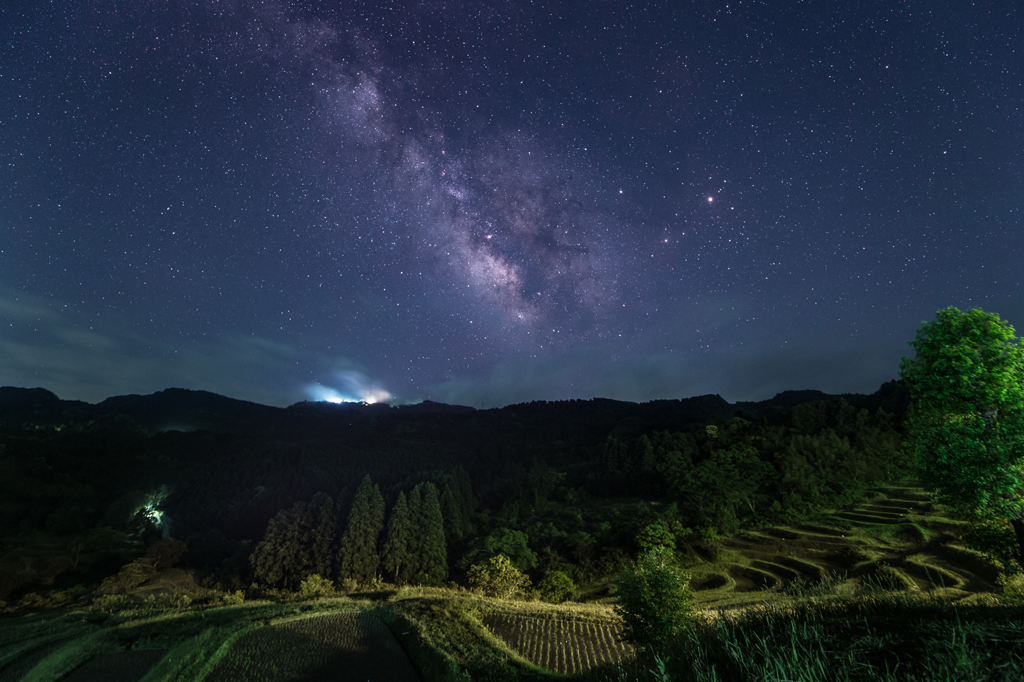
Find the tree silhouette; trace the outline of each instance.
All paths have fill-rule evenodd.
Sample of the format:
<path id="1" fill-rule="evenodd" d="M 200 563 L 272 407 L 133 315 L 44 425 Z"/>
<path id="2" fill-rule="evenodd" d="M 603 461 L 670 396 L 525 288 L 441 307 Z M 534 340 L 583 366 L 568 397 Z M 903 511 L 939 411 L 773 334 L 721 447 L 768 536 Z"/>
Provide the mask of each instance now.
<path id="1" fill-rule="evenodd" d="M 366 475 L 356 491 L 344 534 L 341 539 L 339 555 L 339 575 L 341 579 L 351 579 L 360 584 L 367 584 L 376 577 L 380 559 L 378 552 L 378 542 L 384 526 L 385 509 L 383 499 L 377 486 L 373 484 L 370 476 Z"/>
<path id="2" fill-rule="evenodd" d="M 256 581 L 268 586 L 281 586 L 294 590 L 301 580 L 313 571 L 313 559 L 310 540 L 313 527 L 313 516 L 305 503 L 299 501 L 290 509 L 282 509 L 271 519 L 263 540 L 256 546 L 250 559 Z"/>
<path id="3" fill-rule="evenodd" d="M 416 529 L 414 528 L 409 506 L 404 492 L 400 492 L 387 525 L 387 529 L 382 558 L 382 569 L 393 581 L 402 583 L 410 581 L 412 577 L 410 569 L 411 563 L 411 547 Z"/>
<path id="4" fill-rule="evenodd" d="M 415 570 L 419 579 L 433 583 L 439 583 L 448 576 L 447 555 L 443 520 L 436 486 L 431 481 L 416 486 L 416 489 L 421 491 L 421 502 L 418 517 L 420 540 L 416 559 Z"/>

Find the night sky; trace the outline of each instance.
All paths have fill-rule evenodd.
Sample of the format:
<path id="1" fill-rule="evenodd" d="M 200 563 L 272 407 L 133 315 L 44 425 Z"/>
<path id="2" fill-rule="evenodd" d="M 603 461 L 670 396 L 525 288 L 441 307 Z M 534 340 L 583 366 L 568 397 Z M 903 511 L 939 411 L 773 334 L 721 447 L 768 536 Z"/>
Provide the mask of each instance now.
<path id="1" fill-rule="evenodd" d="M 279 406 L 305 399 L 424 400 L 490 407 L 532 400 L 604 397 L 636 401 L 717 393 L 730 401 L 765 399 L 786 388 L 870 393 L 895 376 L 918 326 L 949 305 L 997 312 L 1024 333 L 1024 11 L 1018 1 L 875 0 L 835 3 L 788 1 L 560 2 L 143 0 L 4 1 L 0 21 L 0 384 L 48 388 L 64 398 L 88 400 L 183 386 Z"/>

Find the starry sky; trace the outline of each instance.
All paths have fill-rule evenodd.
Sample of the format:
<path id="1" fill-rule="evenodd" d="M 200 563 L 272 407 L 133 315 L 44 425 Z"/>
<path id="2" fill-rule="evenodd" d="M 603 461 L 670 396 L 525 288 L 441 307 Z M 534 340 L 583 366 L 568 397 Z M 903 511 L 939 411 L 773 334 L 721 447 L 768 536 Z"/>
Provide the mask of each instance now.
<path id="1" fill-rule="evenodd" d="M 842 3 L 737 0 L 484 2 L 452 0 L 296 0 L 11 0 L 0 11 L 0 384 L 48 388 L 64 398 L 88 400 L 183 386 L 278 406 L 309 399 L 411 402 L 428 399 L 487 408 L 531 400 L 603 397 L 637 401 L 717 393 L 730 401 L 766 399 L 787 388 L 870 393 L 895 376 L 919 324 L 949 305 L 997 312 L 1024 332 L 1024 11 L 1017 1 L 868 0 Z"/>

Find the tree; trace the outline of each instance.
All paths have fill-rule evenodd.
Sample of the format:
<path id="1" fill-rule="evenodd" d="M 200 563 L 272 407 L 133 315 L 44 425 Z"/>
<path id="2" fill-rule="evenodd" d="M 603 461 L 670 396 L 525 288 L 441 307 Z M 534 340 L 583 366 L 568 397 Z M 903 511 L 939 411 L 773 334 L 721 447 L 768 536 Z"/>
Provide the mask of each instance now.
<path id="1" fill-rule="evenodd" d="M 683 631 L 694 618 L 693 595 L 689 587 L 690 576 L 678 567 L 670 550 L 660 545 L 642 553 L 636 561 L 624 569 L 620 581 L 616 610 L 622 618 L 625 626 L 623 638 L 645 653 L 655 653 L 663 651 L 673 637 Z"/>
<path id="2" fill-rule="evenodd" d="M 313 525 L 311 536 L 312 569 L 315 574 L 326 577 L 334 574 L 334 562 L 337 552 L 337 546 L 338 534 L 334 503 L 330 496 L 322 492 L 317 492 L 308 506 L 313 517 Z"/>
<path id="3" fill-rule="evenodd" d="M 400 492 L 388 522 L 382 557 L 382 568 L 394 582 L 408 582 L 412 577 L 410 569 L 411 561 L 411 547 L 413 542 L 415 531 L 410 510 L 404 492 Z"/>
<path id="4" fill-rule="evenodd" d="M 310 535 L 313 523 L 312 518 L 306 503 L 299 501 L 290 509 L 282 509 L 270 521 L 264 538 L 256 547 L 250 559 L 256 580 L 268 586 L 283 586 L 289 589 L 295 589 L 300 581 L 312 571 L 313 560 L 310 548 Z"/>
<path id="5" fill-rule="evenodd" d="M 638 534 L 635 539 L 642 550 L 646 550 L 656 547 L 665 547 L 670 550 L 675 550 L 675 539 L 674 535 L 668 526 L 662 522 L 646 525 Z"/>
<path id="6" fill-rule="evenodd" d="M 462 508 L 457 499 L 452 487 L 449 483 L 445 483 L 440 498 L 441 511 L 444 523 L 444 530 L 446 541 L 449 545 L 453 545 L 463 539 L 465 525 L 462 518 Z"/>
<path id="7" fill-rule="evenodd" d="M 473 547 L 464 555 L 459 564 L 464 567 L 483 557 L 492 557 L 501 554 L 509 558 L 513 565 L 520 570 L 527 570 L 537 566 L 537 556 L 528 546 L 529 537 L 525 532 L 504 527 L 499 527 L 483 538 L 478 538 Z"/>
<path id="8" fill-rule="evenodd" d="M 902 360 L 899 374 L 909 387 L 913 404 L 909 425 L 917 464 L 924 485 L 938 494 L 939 500 L 984 524 L 1008 524 L 1015 538 L 1014 559 L 1024 567 L 1024 347 L 1015 336 L 1013 327 L 994 314 L 975 309 L 964 313 L 953 307 L 938 312 L 936 321 L 923 323 L 912 343 L 917 356 Z"/>
<path id="9" fill-rule="evenodd" d="M 370 476 L 366 475 L 357 490 L 341 542 L 339 554 L 340 575 L 342 579 L 351 579 L 360 584 L 367 584 L 375 578 L 380 560 L 377 545 L 384 526 L 385 507 L 382 496 L 377 486 L 372 483 Z"/>
<path id="10" fill-rule="evenodd" d="M 416 571 L 418 578 L 433 583 L 441 583 L 448 576 L 447 555 L 447 548 L 445 540 L 444 525 L 437 488 L 433 483 L 427 482 L 416 488 L 422 487 L 419 515 L 420 533 Z"/>

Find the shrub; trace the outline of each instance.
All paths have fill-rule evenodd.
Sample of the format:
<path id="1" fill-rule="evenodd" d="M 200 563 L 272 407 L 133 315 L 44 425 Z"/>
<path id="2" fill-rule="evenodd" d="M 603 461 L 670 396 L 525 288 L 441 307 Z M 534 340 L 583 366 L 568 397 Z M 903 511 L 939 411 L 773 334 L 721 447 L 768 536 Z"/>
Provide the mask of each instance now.
<path id="1" fill-rule="evenodd" d="M 537 592 L 540 597 L 546 601 L 554 603 L 560 603 L 575 597 L 577 591 L 577 587 L 568 574 L 563 571 L 553 569 L 546 572 L 545 576 L 537 586 Z"/>
<path id="2" fill-rule="evenodd" d="M 530 586 L 530 580 L 525 574 L 514 566 L 509 558 L 502 554 L 498 554 L 483 564 L 471 566 L 467 572 L 467 576 L 470 587 L 489 595 L 506 599 L 511 599 L 525 590 Z"/>
<path id="3" fill-rule="evenodd" d="M 299 598 L 304 599 L 332 596 L 335 592 L 333 581 L 316 574 L 312 574 L 300 583 Z"/>
<path id="4" fill-rule="evenodd" d="M 145 559 L 138 559 L 123 566 L 116 575 L 108 577 L 101 583 L 100 590 L 103 594 L 112 595 L 125 593 L 143 584 L 155 573 L 155 569 L 151 563 Z"/>
<path id="5" fill-rule="evenodd" d="M 245 599 L 244 591 L 240 590 L 224 594 L 221 599 L 225 605 L 238 605 L 244 603 Z"/>
<path id="6" fill-rule="evenodd" d="M 149 595 L 143 603 L 143 607 L 149 609 L 157 609 L 161 610 L 168 609 L 183 609 L 189 607 L 192 603 L 192 598 L 186 594 L 175 595 L 173 594 Z"/>
<path id="7" fill-rule="evenodd" d="M 1008 603 L 1017 605 L 1024 604 L 1024 576 L 1019 574 L 1015 575 L 1010 575 L 1004 574 L 997 577 L 997 582 L 1000 588 L 1000 596 L 1002 600 Z"/>
<path id="8" fill-rule="evenodd" d="M 619 584 L 618 603 L 615 608 L 624 621 L 624 639 L 642 651 L 653 654 L 665 650 L 670 640 L 690 625 L 694 619 L 693 594 L 689 587 L 690 576 L 679 568 L 672 553 L 665 547 L 655 547 L 645 552 L 633 563 L 623 570 Z"/>
<path id="9" fill-rule="evenodd" d="M 115 594 L 113 595 L 103 595 L 93 600 L 93 607 L 98 610 L 107 613 L 111 613 L 122 610 L 128 606 L 130 601 L 124 594 Z"/>

